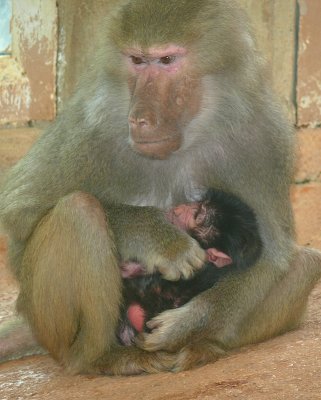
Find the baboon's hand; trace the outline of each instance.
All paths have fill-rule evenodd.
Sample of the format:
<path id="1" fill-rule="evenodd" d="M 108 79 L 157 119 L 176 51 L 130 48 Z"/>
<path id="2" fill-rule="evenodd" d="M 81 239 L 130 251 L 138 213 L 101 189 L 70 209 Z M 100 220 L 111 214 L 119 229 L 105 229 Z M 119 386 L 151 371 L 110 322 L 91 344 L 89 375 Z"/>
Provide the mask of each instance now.
<path id="1" fill-rule="evenodd" d="M 190 318 L 190 312 L 188 304 L 184 306 L 176 309 L 165 311 L 155 317 L 146 324 L 153 331 L 150 333 L 140 333 L 136 339 L 137 346 L 145 350 L 152 352 L 166 349 L 166 351 L 173 352 L 178 351 L 185 344 L 186 338 L 190 333 L 192 326 Z"/>
<path id="2" fill-rule="evenodd" d="M 164 279 L 173 281 L 181 278 L 188 279 L 192 277 L 197 270 L 201 268 L 206 260 L 206 254 L 204 250 L 200 248 L 199 244 L 194 239 L 181 232 L 182 238 L 177 239 L 176 243 L 170 243 L 168 247 L 164 249 L 154 249 L 157 251 L 151 251 L 147 256 L 145 264 L 147 272 L 152 272 L 156 270 L 161 273 Z"/>
<path id="3" fill-rule="evenodd" d="M 147 273 L 151 273 L 159 271 L 166 280 L 177 280 L 181 278 L 188 279 L 194 274 L 196 270 L 200 269 L 206 260 L 206 254 L 204 250 L 200 248 L 199 244 L 185 232 L 170 223 L 165 217 L 164 212 L 153 207 L 139 207 L 124 205 L 110 205 L 108 208 L 108 221 L 113 231 L 118 252 L 123 263 L 136 261 L 144 266 Z"/>

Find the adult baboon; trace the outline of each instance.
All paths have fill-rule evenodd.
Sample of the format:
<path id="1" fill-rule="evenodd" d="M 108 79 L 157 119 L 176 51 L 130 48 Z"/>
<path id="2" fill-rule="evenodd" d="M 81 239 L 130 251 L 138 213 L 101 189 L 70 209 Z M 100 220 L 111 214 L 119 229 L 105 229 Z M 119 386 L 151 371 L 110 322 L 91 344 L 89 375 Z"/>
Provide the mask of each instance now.
<path id="1" fill-rule="evenodd" d="M 18 309 L 27 319 L 40 344 L 72 372 L 105 371 L 113 373 L 136 373 L 141 371 L 180 370 L 213 360 L 228 349 L 259 341 L 295 327 L 300 320 L 309 292 L 321 273 L 321 253 L 295 247 L 292 211 L 288 194 L 293 172 L 294 133 L 282 116 L 265 77 L 263 64 L 242 13 L 232 0 L 122 0 L 107 20 L 107 30 L 101 33 L 106 40 L 98 52 L 95 71 L 88 75 L 61 115 L 10 173 L 1 193 L 1 219 L 10 236 L 10 261 L 20 284 Z M 121 300 L 121 279 L 118 260 L 138 259 L 150 272 L 158 271 L 167 279 L 189 278 L 203 263 L 205 254 L 196 241 L 170 224 L 159 209 L 199 199 L 208 188 L 218 188 L 238 196 L 256 212 L 263 245 L 262 257 L 250 270 L 232 274 L 182 307 L 162 313 L 149 323 L 154 332 L 145 335 L 139 347 L 119 347 L 115 334 Z"/>

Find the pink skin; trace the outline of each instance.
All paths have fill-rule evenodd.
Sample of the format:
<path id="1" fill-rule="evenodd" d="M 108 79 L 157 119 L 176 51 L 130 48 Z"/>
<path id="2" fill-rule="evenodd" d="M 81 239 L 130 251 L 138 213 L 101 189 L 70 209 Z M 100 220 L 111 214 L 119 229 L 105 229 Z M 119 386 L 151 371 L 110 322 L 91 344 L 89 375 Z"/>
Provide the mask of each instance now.
<path id="1" fill-rule="evenodd" d="M 126 262 L 120 265 L 121 273 L 122 278 L 128 279 L 144 275 L 145 273 L 144 269 L 141 264 L 133 261 L 128 261 L 130 262 Z"/>
<path id="2" fill-rule="evenodd" d="M 208 261 L 215 265 L 217 268 L 221 268 L 229 265 L 232 263 L 232 259 L 226 254 L 220 251 L 215 248 L 210 248 L 206 250 L 207 256 Z"/>
<path id="3" fill-rule="evenodd" d="M 127 316 L 131 324 L 136 330 L 138 332 L 142 332 L 144 328 L 145 317 L 145 313 L 143 309 L 139 304 L 135 303 L 132 303 L 128 308 L 127 312 Z"/>
<path id="4" fill-rule="evenodd" d="M 186 231 L 195 229 L 195 228 L 203 223 L 205 216 L 206 210 L 200 203 L 195 202 L 187 205 L 183 204 L 169 210 L 166 214 L 167 219 L 176 226 L 182 230 Z M 222 252 L 215 248 L 210 248 L 206 250 L 208 261 L 214 264 L 216 267 L 221 268 L 226 266 L 232 263 L 232 259 L 226 254 Z M 195 218 L 196 212 L 200 210 L 200 204 L 201 206 L 201 210 Z"/>
<path id="5" fill-rule="evenodd" d="M 164 72 L 171 73 L 175 73 L 179 71 L 184 63 L 187 50 L 181 46 L 171 45 L 163 48 L 150 48 L 146 51 L 139 48 L 130 48 L 125 51 L 124 54 L 127 59 L 127 63 L 130 71 L 136 73 L 147 75 L 156 76 L 160 73 Z M 168 64 L 163 62 L 167 57 L 172 61 Z M 133 62 L 133 57 L 138 61 L 140 62 L 138 63 Z"/>

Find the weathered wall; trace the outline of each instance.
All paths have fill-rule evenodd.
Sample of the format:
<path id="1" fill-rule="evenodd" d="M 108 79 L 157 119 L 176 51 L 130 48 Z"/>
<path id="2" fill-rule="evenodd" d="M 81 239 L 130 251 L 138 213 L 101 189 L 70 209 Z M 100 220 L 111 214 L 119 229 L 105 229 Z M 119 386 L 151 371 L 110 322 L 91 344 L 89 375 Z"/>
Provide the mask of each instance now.
<path id="1" fill-rule="evenodd" d="M 300 0 L 300 34 L 299 47 L 298 70 L 297 100 L 298 108 L 298 126 L 309 126 L 313 127 L 321 125 L 321 0 Z"/>
<path id="2" fill-rule="evenodd" d="M 270 66 L 273 87 L 280 98 L 292 120 L 295 121 L 295 88 L 296 44 L 296 17 L 297 7 L 296 0 L 238 0 L 248 14 L 256 36 L 259 49 L 262 51 Z"/>
<path id="3" fill-rule="evenodd" d="M 13 19 L 11 23 L 12 29 L 12 56 L 0 57 L 0 124 L 11 122 L 26 122 L 30 120 L 50 120 L 54 118 L 56 109 L 56 102 L 55 98 L 56 84 L 55 78 L 57 47 L 57 12 L 55 0 L 13 0 Z"/>

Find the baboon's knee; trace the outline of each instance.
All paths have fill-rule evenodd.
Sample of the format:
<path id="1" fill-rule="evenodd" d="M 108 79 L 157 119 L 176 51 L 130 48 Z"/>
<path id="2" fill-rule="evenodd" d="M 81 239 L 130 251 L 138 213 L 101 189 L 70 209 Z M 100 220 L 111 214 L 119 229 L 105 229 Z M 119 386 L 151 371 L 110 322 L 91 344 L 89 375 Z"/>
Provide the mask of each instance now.
<path id="1" fill-rule="evenodd" d="M 89 222 L 96 223 L 102 227 L 106 225 L 106 220 L 105 213 L 98 199 L 88 193 L 82 192 L 73 192 L 59 200 L 53 212 L 55 214 L 61 214 L 65 216 L 67 214 L 70 216 L 74 216 L 78 219 Z"/>

